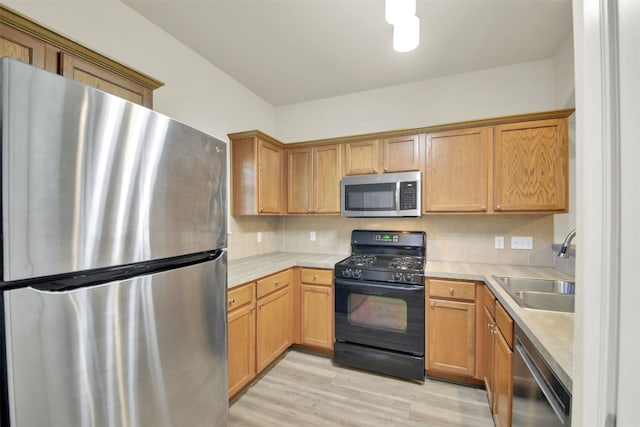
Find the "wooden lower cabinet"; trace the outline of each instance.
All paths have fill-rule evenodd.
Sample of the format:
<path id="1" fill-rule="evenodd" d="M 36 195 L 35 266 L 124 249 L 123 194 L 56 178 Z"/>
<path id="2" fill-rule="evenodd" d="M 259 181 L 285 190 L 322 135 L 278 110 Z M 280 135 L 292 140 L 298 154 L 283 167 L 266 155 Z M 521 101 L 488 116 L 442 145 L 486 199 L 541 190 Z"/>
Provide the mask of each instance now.
<path id="1" fill-rule="evenodd" d="M 232 397 L 255 378 L 257 374 L 270 364 L 292 344 L 291 327 L 293 314 L 292 295 L 292 270 L 291 269 L 233 288 L 228 293 L 228 351 L 229 397 Z"/>
<path id="2" fill-rule="evenodd" d="M 509 346 L 504 336 L 499 331 L 495 334 L 494 349 L 494 370 L 495 374 L 494 387 L 494 418 L 496 427 L 511 427 L 512 390 L 512 382 L 513 374 L 512 370 L 513 360 L 513 351 Z"/>
<path id="3" fill-rule="evenodd" d="M 506 311 L 485 286 L 483 290 L 483 303 L 484 318 L 483 323 L 484 367 L 484 381 L 487 392 L 489 403 L 494 419 L 496 427 L 511 427 L 513 368 L 513 321 Z"/>
<path id="4" fill-rule="evenodd" d="M 309 269 L 303 268 L 300 273 L 300 344 L 333 351 L 334 333 L 334 315 L 333 270 Z"/>
<path id="5" fill-rule="evenodd" d="M 255 350 L 256 338 L 256 322 L 255 318 L 256 304 L 255 295 L 256 283 L 252 282 L 230 290 L 228 294 L 228 375 L 229 397 L 233 396 L 254 378 L 256 374 L 256 354 Z"/>
<path id="6" fill-rule="evenodd" d="M 426 337 L 427 357 L 426 366 L 428 374 L 440 373 L 473 378 L 476 374 L 476 283 L 472 282 L 434 279 L 427 279 L 426 320 Z"/>
<path id="7" fill-rule="evenodd" d="M 293 314 L 291 286 L 292 278 L 292 270 L 286 271 L 272 275 L 257 282 L 256 355 L 256 366 L 258 374 L 272 362 L 292 344 L 291 325 Z"/>

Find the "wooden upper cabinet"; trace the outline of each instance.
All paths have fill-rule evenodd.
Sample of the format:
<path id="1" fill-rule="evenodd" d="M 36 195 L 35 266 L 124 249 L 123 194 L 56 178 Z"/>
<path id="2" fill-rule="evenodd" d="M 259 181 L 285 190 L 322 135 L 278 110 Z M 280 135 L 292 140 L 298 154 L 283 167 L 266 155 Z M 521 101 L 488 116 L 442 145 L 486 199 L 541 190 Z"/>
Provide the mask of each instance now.
<path id="1" fill-rule="evenodd" d="M 313 207 L 313 148 L 302 148 L 300 149 L 287 150 L 287 172 L 288 176 L 287 183 L 287 213 L 300 214 L 312 213 Z"/>
<path id="2" fill-rule="evenodd" d="M 9 57 L 35 66 L 39 68 L 45 68 L 45 53 L 46 43 L 20 31 L 4 24 L 0 24 L 0 57 Z"/>
<path id="3" fill-rule="evenodd" d="M 284 156 L 282 148 L 262 140 L 258 140 L 258 147 L 258 212 L 265 214 L 279 214 L 283 213 L 283 186 Z"/>
<path id="4" fill-rule="evenodd" d="M 143 105 L 151 108 L 153 103 L 153 94 L 150 89 L 129 79 L 120 76 L 104 69 L 92 63 L 69 53 L 61 52 L 60 57 L 60 65 L 61 75 L 89 86 L 120 97 L 135 103 Z"/>
<path id="5" fill-rule="evenodd" d="M 270 141 L 266 135 L 256 131 L 244 134 L 231 134 L 231 177 L 232 191 L 231 214 L 236 215 L 252 215 L 261 214 L 278 215 L 284 212 L 284 150 L 278 143 Z"/>
<path id="6" fill-rule="evenodd" d="M 150 108 L 153 102 L 152 95 L 154 90 L 160 87 L 162 83 L 144 74 L 106 57 L 56 33 L 5 7 L 0 4 L 0 57 L 7 56 L 46 70 L 72 79 Z"/>
<path id="7" fill-rule="evenodd" d="M 380 172 L 380 168 L 379 139 L 365 141 L 349 142 L 344 144 L 345 152 L 345 175 L 353 175 L 374 174 Z"/>
<path id="8" fill-rule="evenodd" d="M 423 143 L 423 135 L 406 135 L 402 136 L 389 138 L 382 140 L 383 150 L 382 148 L 383 158 L 383 170 L 385 173 L 409 171 L 416 171 L 421 170 L 422 161 L 421 150 Z"/>
<path id="9" fill-rule="evenodd" d="M 342 155 L 342 146 L 335 144 L 331 145 L 314 147 L 313 152 L 313 163 L 314 213 L 340 213 L 340 182 L 342 175 L 343 168 Z"/>
<path id="10" fill-rule="evenodd" d="M 424 212 L 486 212 L 489 205 L 488 196 L 490 155 L 492 143 L 492 127 L 483 127 L 427 134 L 426 142 L 426 163 L 424 189 Z"/>
<path id="11" fill-rule="evenodd" d="M 345 175 L 355 175 L 412 171 L 421 170 L 422 161 L 421 148 L 423 144 L 423 135 L 406 135 L 402 136 L 362 141 L 350 142 L 345 142 Z"/>
<path id="12" fill-rule="evenodd" d="M 339 144 L 330 145 L 293 149 L 287 149 L 287 203 L 287 212 L 293 214 L 324 213 L 340 213 L 340 181 L 342 174 L 342 150 Z"/>
<path id="13" fill-rule="evenodd" d="M 495 127 L 494 200 L 494 210 L 499 211 L 543 211 L 566 212 L 568 208 L 568 159 L 567 118 L 561 118 L 499 125 Z"/>

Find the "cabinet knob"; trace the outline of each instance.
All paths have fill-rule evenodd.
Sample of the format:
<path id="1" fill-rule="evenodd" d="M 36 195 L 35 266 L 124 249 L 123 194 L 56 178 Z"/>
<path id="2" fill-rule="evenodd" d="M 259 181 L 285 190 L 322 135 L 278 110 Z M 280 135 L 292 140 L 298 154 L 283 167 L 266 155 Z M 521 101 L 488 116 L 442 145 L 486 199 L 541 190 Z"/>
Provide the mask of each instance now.
<path id="1" fill-rule="evenodd" d="M 264 303 L 261 303 L 257 306 L 261 309 L 264 307 Z"/>
<path id="2" fill-rule="evenodd" d="M 449 290 L 449 294 L 452 295 L 454 295 L 454 288 L 450 288 Z"/>
<path id="3" fill-rule="evenodd" d="M 259 211 L 261 214 L 264 210 L 264 208 L 260 208 Z"/>
<path id="4" fill-rule="evenodd" d="M 501 210 L 501 204 L 500 206 L 499 204 L 495 206 L 496 211 L 497 210 Z"/>
<path id="5" fill-rule="evenodd" d="M 313 279 L 315 281 L 317 281 L 318 276 L 316 275 L 318 274 L 314 274 Z"/>
<path id="6" fill-rule="evenodd" d="M 233 298 L 229 300 L 229 305 L 231 305 L 235 303 L 235 299 Z"/>
<path id="7" fill-rule="evenodd" d="M 481 211 L 482 209 L 483 211 L 487 209 L 485 205 L 482 205 L 481 207 Z"/>
<path id="8" fill-rule="evenodd" d="M 384 172 L 387 172 L 388 170 L 388 168 L 386 167 L 384 167 Z"/>
<path id="9" fill-rule="evenodd" d="M 256 307 L 253 306 L 249 308 L 249 311 L 252 312 L 256 310 Z"/>
<path id="10" fill-rule="evenodd" d="M 372 171 L 373 173 L 377 173 L 377 169 L 375 167 Z"/>
<path id="11" fill-rule="evenodd" d="M 430 303 L 431 308 L 434 308 L 435 307 L 435 303 L 436 302 L 432 301 Z"/>
<path id="12" fill-rule="evenodd" d="M 274 283 L 276 287 L 280 284 L 279 280 L 276 280 Z"/>

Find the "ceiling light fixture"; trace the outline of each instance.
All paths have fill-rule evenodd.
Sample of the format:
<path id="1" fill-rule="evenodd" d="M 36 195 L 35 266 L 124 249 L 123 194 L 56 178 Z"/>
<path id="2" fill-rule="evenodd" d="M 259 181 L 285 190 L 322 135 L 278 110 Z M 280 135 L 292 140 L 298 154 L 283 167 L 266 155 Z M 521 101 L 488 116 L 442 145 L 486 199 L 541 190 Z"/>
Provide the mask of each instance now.
<path id="1" fill-rule="evenodd" d="M 411 16 L 415 15 L 416 11 L 416 0 L 385 0 L 385 18 L 388 23 L 393 25 L 400 19 Z"/>
<path id="2" fill-rule="evenodd" d="M 419 44 L 420 21 L 416 15 L 416 0 L 385 0 L 385 18 L 388 23 L 393 24 L 393 47 L 395 51 L 404 53 L 414 50 Z"/>
<path id="3" fill-rule="evenodd" d="M 403 53 L 413 51 L 419 44 L 419 40 L 420 22 L 418 17 L 414 16 L 411 16 L 398 21 L 394 24 L 393 35 L 393 48 L 395 51 Z"/>

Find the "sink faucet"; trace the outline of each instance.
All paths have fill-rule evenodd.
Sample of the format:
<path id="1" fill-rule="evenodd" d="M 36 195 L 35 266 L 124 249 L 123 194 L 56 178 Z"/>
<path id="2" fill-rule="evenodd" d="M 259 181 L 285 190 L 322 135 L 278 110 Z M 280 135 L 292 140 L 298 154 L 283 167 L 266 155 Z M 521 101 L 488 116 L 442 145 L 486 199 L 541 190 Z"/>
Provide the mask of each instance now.
<path id="1" fill-rule="evenodd" d="M 558 257 L 563 258 L 567 257 L 568 259 L 569 255 L 567 251 L 571 242 L 575 236 L 576 234 L 576 229 L 574 228 L 573 230 L 569 232 L 564 241 L 562 244 L 561 248 L 557 255 Z"/>

